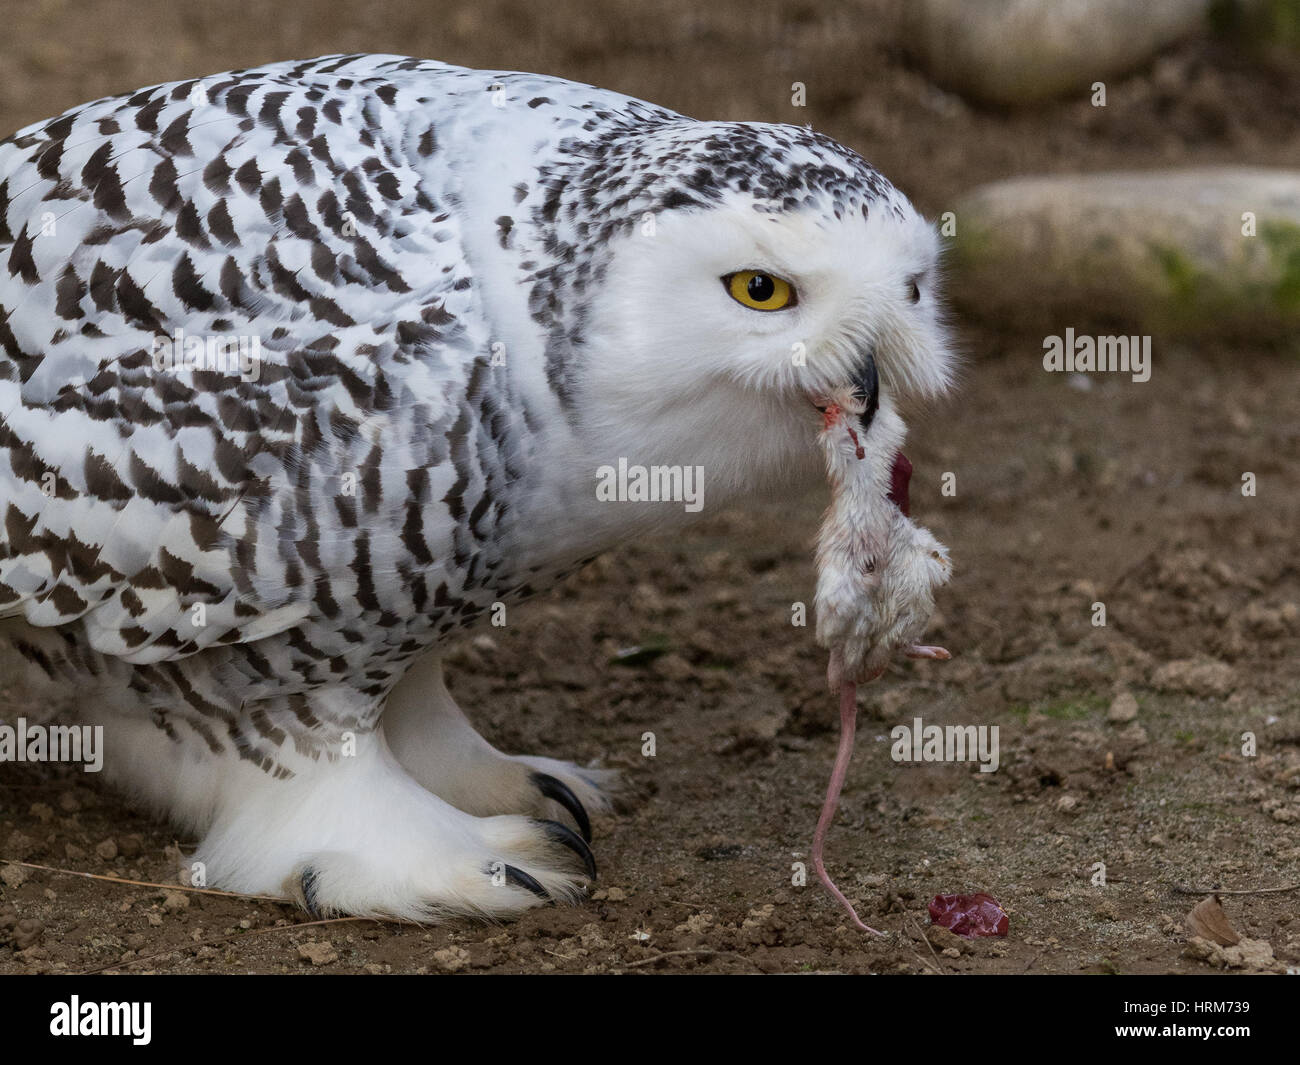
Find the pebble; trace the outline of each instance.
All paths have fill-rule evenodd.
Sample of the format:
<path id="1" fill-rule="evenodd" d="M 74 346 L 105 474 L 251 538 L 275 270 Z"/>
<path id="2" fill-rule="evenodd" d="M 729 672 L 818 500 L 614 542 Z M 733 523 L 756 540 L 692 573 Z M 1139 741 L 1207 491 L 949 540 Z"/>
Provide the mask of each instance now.
<path id="1" fill-rule="evenodd" d="M 453 945 L 433 952 L 433 960 L 443 972 L 456 972 L 462 970 L 468 965 L 470 958 L 469 952 L 461 947 Z"/>
<path id="2" fill-rule="evenodd" d="M 1129 691 L 1122 691 L 1115 697 L 1110 706 L 1107 715 L 1107 720 L 1112 723 L 1119 724 L 1129 723 L 1137 717 L 1138 711 L 1138 704 L 1136 699 Z"/>
<path id="3" fill-rule="evenodd" d="M 190 908 L 191 900 L 187 893 L 176 891 L 167 891 L 164 895 L 162 904 L 164 910 L 168 913 L 176 913 Z"/>
<path id="4" fill-rule="evenodd" d="M 338 960 L 338 954 L 333 945 L 325 941 L 308 941 L 298 946 L 298 957 L 314 966 L 321 966 L 331 964 Z"/>
<path id="5" fill-rule="evenodd" d="M 18 921 L 12 931 L 12 939 L 15 950 L 22 951 L 34 946 L 41 940 L 45 930 L 44 924 L 39 920 L 32 918 L 26 918 Z"/>
<path id="6" fill-rule="evenodd" d="M 1172 691 L 1207 697 L 1219 697 L 1227 695 L 1232 689 L 1234 682 L 1234 671 L 1227 663 L 1207 658 L 1196 658 L 1169 662 L 1157 669 L 1152 678 L 1153 686 L 1163 691 Z"/>

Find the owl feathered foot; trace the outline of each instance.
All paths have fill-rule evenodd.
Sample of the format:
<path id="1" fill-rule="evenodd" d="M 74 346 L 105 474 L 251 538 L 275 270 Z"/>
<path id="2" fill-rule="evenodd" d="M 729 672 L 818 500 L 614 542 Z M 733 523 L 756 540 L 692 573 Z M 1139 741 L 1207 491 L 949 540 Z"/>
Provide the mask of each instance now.
<path id="1" fill-rule="evenodd" d="M 566 761 L 538 756 L 506 755 L 479 735 L 453 700 L 443 681 L 441 663 L 435 655 L 416 662 L 389 696 L 382 718 L 383 731 L 399 762 L 422 786 L 465 812 L 483 816 L 502 814 L 522 814 L 549 819 L 569 817 L 584 839 L 591 842 L 591 816 L 609 810 L 612 796 L 622 789 L 618 773 L 611 770 L 581 767 Z"/>
<path id="2" fill-rule="evenodd" d="M 378 732 L 356 736 L 356 752 L 342 758 L 298 761 L 291 779 L 275 779 L 253 767 L 232 769 L 237 774 L 194 858 L 205 868 L 209 883 L 234 891 L 285 895 L 317 917 L 345 914 L 428 922 L 459 915 L 504 920 L 549 901 L 576 901 L 596 875 L 595 859 L 579 832 L 558 822 L 517 815 L 474 817 L 425 790 L 402 769 Z"/>
<path id="3" fill-rule="evenodd" d="M 543 882 L 522 868 L 497 859 L 489 863 L 482 871 L 494 887 L 506 886 L 523 889 L 546 904 L 557 899 Z M 306 864 L 298 871 L 296 889 L 289 892 L 314 919 L 322 919 L 336 912 L 336 908 L 327 902 L 321 892 L 322 870 L 314 864 Z M 586 840 L 565 825 L 552 821 L 538 821 L 537 825 L 543 834 L 554 843 L 573 852 L 582 862 L 588 878 L 594 881 L 597 877 L 597 868 L 594 856 Z M 436 904 L 431 899 L 426 903 L 432 915 L 436 913 Z M 560 899 L 569 897 L 566 892 Z M 477 907 L 474 912 L 483 913 Z M 493 912 L 492 916 L 502 916 Z"/>

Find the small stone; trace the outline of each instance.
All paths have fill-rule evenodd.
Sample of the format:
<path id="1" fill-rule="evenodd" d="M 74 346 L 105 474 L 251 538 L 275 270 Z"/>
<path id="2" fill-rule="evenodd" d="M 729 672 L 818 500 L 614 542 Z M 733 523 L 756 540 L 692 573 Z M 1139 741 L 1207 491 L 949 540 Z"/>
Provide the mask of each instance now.
<path id="1" fill-rule="evenodd" d="M 694 667 L 681 655 L 674 653 L 669 653 L 656 658 L 652 664 L 652 668 L 655 673 L 674 683 L 683 682 L 693 677 L 695 673 Z"/>
<path id="2" fill-rule="evenodd" d="M 143 852 L 143 838 L 138 834 L 133 834 L 122 837 L 118 843 L 119 853 L 124 857 L 130 859 L 138 857 Z"/>
<path id="3" fill-rule="evenodd" d="M 1243 938 L 1239 943 L 1229 946 L 1223 946 L 1200 937 L 1192 937 L 1184 951 L 1186 956 L 1195 960 L 1203 960 L 1215 968 L 1239 970 L 1251 972 L 1266 972 L 1279 973 L 1285 971 L 1285 966 L 1275 958 L 1271 945 L 1268 941 Z"/>
<path id="4" fill-rule="evenodd" d="M 1140 724 L 1134 723 L 1124 730 L 1119 735 L 1119 739 L 1129 746 L 1136 747 L 1140 747 L 1146 745 L 1149 741 L 1149 737 L 1147 731 Z"/>
<path id="5" fill-rule="evenodd" d="M 690 934 L 699 935 L 704 933 L 714 922 L 714 916 L 710 913 L 703 912 L 689 916 L 686 921 L 674 927 L 674 932 L 680 934 Z"/>
<path id="6" fill-rule="evenodd" d="M 1079 799 L 1072 795 L 1065 795 L 1057 800 L 1056 807 L 1058 811 L 1065 813 L 1070 813 L 1075 811 L 1079 805 Z"/>
<path id="7" fill-rule="evenodd" d="M 1135 719 L 1138 713 L 1138 706 L 1136 698 L 1129 691 L 1123 691 L 1118 694 L 1112 702 L 1107 713 L 1107 720 L 1112 723 L 1119 724 L 1129 723 Z"/>
<path id="8" fill-rule="evenodd" d="M 190 907 L 191 901 L 187 893 L 176 891 L 167 891 L 164 895 L 162 906 L 167 913 L 174 913 L 186 910 Z"/>
<path id="9" fill-rule="evenodd" d="M 23 861 L 29 860 L 36 856 L 39 846 L 36 840 L 18 830 L 15 830 L 9 834 L 5 846 L 6 856 L 14 860 Z"/>
<path id="10" fill-rule="evenodd" d="M 43 935 L 46 926 L 40 921 L 33 918 L 19 920 L 13 929 L 12 937 L 15 950 L 21 951 L 36 945 Z"/>
<path id="11" fill-rule="evenodd" d="M 470 958 L 469 952 L 460 946 L 450 946 L 433 952 L 433 960 L 443 972 L 456 972 L 465 968 L 469 962 Z"/>
<path id="12" fill-rule="evenodd" d="M 338 954 L 331 943 L 323 941 L 308 941 L 298 946 L 298 957 L 314 966 L 321 966 L 331 964 L 338 960 Z"/>
<path id="13" fill-rule="evenodd" d="M 963 952 L 970 953 L 974 950 L 969 942 L 942 925 L 931 924 L 924 929 L 925 936 L 930 945 L 937 951 L 948 957 L 959 957 Z"/>
<path id="14" fill-rule="evenodd" d="M 0 882 L 12 889 L 18 889 L 28 878 L 28 871 L 20 866 L 6 864 L 0 868 Z"/>
<path id="15" fill-rule="evenodd" d="M 1152 677 L 1152 684 L 1160 690 L 1180 692 L 1206 697 L 1220 697 L 1226 695 L 1232 690 L 1234 679 L 1233 669 L 1226 663 L 1206 658 L 1196 658 L 1169 662 L 1159 668 Z"/>
<path id="16" fill-rule="evenodd" d="M 114 860 L 118 855 L 118 846 L 115 840 L 109 838 L 100 842 L 95 848 L 96 854 L 102 859 L 106 861 Z"/>
<path id="17" fill-rule="evenodd" d="M 1093 914 L 1098 920 L 1113 921 L 1118 920 L 1118 909 L 1115 902 L 1109 899 L 1103 899 L 1094 907 Z"/>

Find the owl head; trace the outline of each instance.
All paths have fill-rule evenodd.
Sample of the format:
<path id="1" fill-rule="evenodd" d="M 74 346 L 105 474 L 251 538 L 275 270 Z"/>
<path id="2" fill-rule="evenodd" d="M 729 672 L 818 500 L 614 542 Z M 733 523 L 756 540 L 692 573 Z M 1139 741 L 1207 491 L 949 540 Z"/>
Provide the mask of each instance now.
<path id="1" fill-rule="evenodd" d="M 862 415 L 864 429 L 879 406 L 895 409 L 942 395 L 953 381 L 954 357 L 939 298 L 941 238 L 900 192 L 857 154 L 819 133 L 793 126 L 693 121 L 675 116 L 622 128 L 573 147 L 575 161 L 568 173 L 554 178 L 548 210 L 560 265 L 578 298 L 553 343 L 572 360 L 574 405 L 605 434 L 621 431 L 664 457 L 713 463 L 713 475 L 738 488 L 783 472 L 809 468 L 804 459 L 820 427 L 819 410 L 831 403 Z"/>

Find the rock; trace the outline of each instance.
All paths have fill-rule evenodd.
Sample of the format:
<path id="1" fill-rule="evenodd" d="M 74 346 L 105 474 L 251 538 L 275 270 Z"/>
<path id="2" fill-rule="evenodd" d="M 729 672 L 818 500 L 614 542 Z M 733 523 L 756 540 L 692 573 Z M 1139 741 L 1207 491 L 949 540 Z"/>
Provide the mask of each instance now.
<path id="1" fill-rule="evenodd" d="M 333 945 L 325 941 L 308 941 L 298 946 L 298 954 L 300 959 L 308 962 L 314 966 L 321 966 L 331 964 L 338 960 L 338 955 Z"/>
<path id="2" fill-rule="evenodd" d="M 694 667 L 681 655 L 674 653 L 669 653 L 663 655 L 653 662 L 653 669 L 655 673 L 675 683 L 680 683 L 690 679 L 695 675 Z"/>
<path id="3" fill-rule="evenodd" d="M 954 205 L 953 298 L 965 314 L 996 321 L 1014 320 L 1029 333 L 1041 327 L 1046 337 L 1063 336 L 1061 321 L 1073 313 L 1079 335 L 1099 316 L 1155 336 L 1151 362 L 1158 373 L 1165 335 L 1215 335 L 1254 340 L 1287 339 L 1300 324 L 1300 171 L 1239 167 L 1204 168 L 1019 178 L 981 186 Z"/>
<path id="4" fill-rule="evenodd" d="M 456 972 L 464 969 L 469 962 L 470 956 L 467 950 L 458 946 L 451 946 L 433 952 L 433 960 L 443 972 Z"/>
<path id="5" fill-rule="evenodd" d="M 1283 972 L 1285 967 L 1275 957 L 1271 946 L 1267 940 L 1243 939 L 1233 946 L 1223 946 L 1200 937 L 1192 937 L 1184 951 L 1186 957 L 1205 961 L 1215 968 L 1278 973 Z"/>
<path id="6" fill-rule="evenodd" d="M 106 861 L 114 860 L 118 855 L 118 847 L 116 841 L 111 838 L 107 838 L 96 845 L 95 850 L 97 855 L 102 859 Z"/>
<path id="7" fill-rule="evenodd" d="M 24 868 L 19 866 L 6 864 L 0 868 L 0 882 L 11 889 L 15 889 L 22 886 L 28 878 L 28 871 Z"/>
<path id="8" fill-rule="evenodd" d="M 1149 736 L 1146 730 L 1139 723 L 1134 723 L 1119 733 L 1118 739 L 1127 746 L 1131 748 L 1136 748 L 1144 746 L 1149 742 Z"/>
<path id="9" fill-rule="evenodd" d="M 16 951 L 22 951 L 34 946 L 39 942 L 43 935 L 45 928 L 42 922 L 33 918 L 18 920 L 12 931 L 13 946 Z"/>
<path id="10" fill-rule="evenodd" d="M 131 834 L 123 837 L 119 842 L 119 851 L 122 856 L 129 859 L 138 857 L 142 853 L 143 847 L 143 837 L 138 834 Z"/>
<path id="11" fill-rule="evenodd" d="M 1094 84 L 1144 65 L 1158 50 L 1206 25 L 1207 0 L 1165 0 L 1140 4 L 1129 0 L 930 0 L 908 0 L 901 28 L 903 41 L 936 82 L 971 99 L 987 103 L 1017 105 L 1069 94 L 1088 99 Z"/>
<path id="12" fill-rule="evenodd" d="M 1118 694 L 1112 702 L 1107 713 L 1107 720 L 1112 723 L 1123 724 L 1131 722 L 1136 718 L 1138 711 L 1138 705 L 1135 697 L 1129 691 L 1123 691 Z"/>
<path id="13" fill-rule="evenodd" d="M 1210 659 L 1201 658 L 1171 661 L 1157 669 L 1151 683 L 1160 690 L 1181 692 L 1206 697 L 1220 697 L 1226 695 L 1232 690 L 1234 677 L 1232 668 L 1225 663 Z"/>
<path id="14" fill-rule="evenodd" d="M 187 893 L 170 890 L 164 893 L 163 908 L 167 913 L 174 913 L 186 910 L 190 907 L 191 901 Z"/>
<path id="15" fill-rule="evenodd" d="M 16 829 L 9 834 L 5 846 L 6 856 L 19 861 L 27 861 L 37 856 L 39 849 L 38 841 Z"/>
<path id="16" fill-rule="evenodd" d="M 929 943 L 938 951 L 950 957 L 958 957 L 963 953 L 973 953 L 973 946 L 969 941 L 957 935 L 943 926 L 931 924 L 924 929 L 925 936 Z M 949 954 L 948 951 L 955 951 L 955 954 Z"/>
<path id="17" fill-rule="evenodd" d="M 690 915 L 684 922 L 674 927 L 674 933 L 685 934 L 702 935 L 712 926 L 715 920 L 714 915 L 706 912 Z"/>

